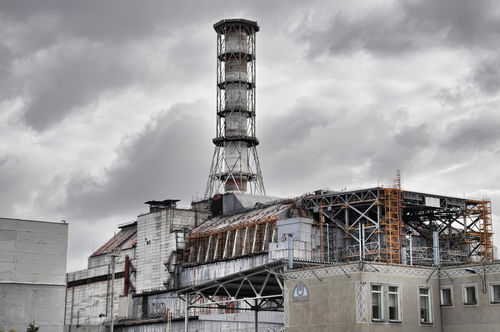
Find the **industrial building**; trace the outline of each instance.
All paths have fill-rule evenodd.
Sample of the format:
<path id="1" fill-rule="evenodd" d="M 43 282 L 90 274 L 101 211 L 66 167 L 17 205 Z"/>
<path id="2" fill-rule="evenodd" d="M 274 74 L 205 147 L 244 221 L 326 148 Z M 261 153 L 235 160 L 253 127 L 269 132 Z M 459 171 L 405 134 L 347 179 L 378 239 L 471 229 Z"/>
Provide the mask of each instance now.
<path id="1" fill-rule="evenodd" d="M 68 224 L 39 221 L 4 218 L 0 218 L 0 331 L 25 331 L 31 323 L 39 327 L 41 331 L 62 331 L 64 326 L 64 309 L 66 286 L 66 271 Z"/>
<path id="2" fill-rule="evenodd" d="M 177 200 L 147 201 L 150 211 L 120 226 L 120 232 L 90 256 L 87 269 L 68 274 L 65 323 L 67 331 L 228 331 L 402 331 L 465 331 L 480 325 L 482 331 L 495 331 L 500 321 L 500 262 L 494 260 L 491 203 L 488 199 L 475 200 L 406 190 L 401 188 L 399 172 L 391 185 L 347 191 L 318 191 L 287 199 L 266 196 L 256 148 L 259 143 L 255 131 L 256 55 L 256 33 L 260 30 L 256 22 L 243 19 L 230 19 L 217 22 L 214 26 L 217 36 L 217 95 L 215 147 L 204 200 L 192 202 L 190 209 L 177 208 Z"/>

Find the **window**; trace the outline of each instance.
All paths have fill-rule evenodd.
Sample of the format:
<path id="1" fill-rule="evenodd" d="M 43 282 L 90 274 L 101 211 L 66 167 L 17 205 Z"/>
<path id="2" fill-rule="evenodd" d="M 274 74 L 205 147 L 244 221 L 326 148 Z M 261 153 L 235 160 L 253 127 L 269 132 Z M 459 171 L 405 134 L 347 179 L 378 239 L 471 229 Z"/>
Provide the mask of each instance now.
<path id="1" fill-rule="evenodd" d="M 430 287 L 419 287 L 419 317 L 420 323 L 425 324 L 430 324 L 432 323 L 431 300 L 431 294 Z"/>
<path id="2" fill-rule="evenodd" d="M 401 321 L 400 308 L 400 298 L 399 287 L 397 286 L 388 286 L 389 306 L 389 320 L 392 321 Z"/>
<path id="3" fill-rule="evenodd" d="M 490 284 L 490 303 L 493 304 L 500 304 L 500 283 L 498 284 Z"/>
<path id="4" fill-rule="evenodd" d="M 452 287 L 450 286 L 445 286 L 440 289 L 440 300 L 441 306 L 445 307 L 446 306 L 453 306 L 453 298 Z"/>
<path id="5" fill-rule="evenodd" d="M 477 285 L 464 285 L 463 288 L 463 301 L 464 305 L 477 305 L 476 286 Z"/>
<path id="6" fill-rule="evenodd" d="M 374 284 L 371 286 L 372 300 L 372 320 L 382 320 L 382 285 L 378 285 Z"/>

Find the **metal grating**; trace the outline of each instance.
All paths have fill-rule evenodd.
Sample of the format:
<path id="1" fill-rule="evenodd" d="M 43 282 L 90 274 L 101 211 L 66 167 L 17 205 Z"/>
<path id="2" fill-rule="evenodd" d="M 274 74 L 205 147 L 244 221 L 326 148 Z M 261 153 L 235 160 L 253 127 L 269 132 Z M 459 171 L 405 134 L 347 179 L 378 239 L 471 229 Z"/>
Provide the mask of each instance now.
<path id="1" fill-rule="evenodd" d="M 284 283 L 283 293 L 284 299 L 283 305 L 284 317 L 284 327 L 289 327 L 289 291 Z"/>
<path id="2" fill-rule="evenodd" d="M 356 282 L 355 302 L 356 304 L 356 321 L 359 323 L 364 323 L 368 322 L 368 307 L 367 303 L 368 295 L 368 290 L 367 292 L 368 287 L 366 282 Z"/>

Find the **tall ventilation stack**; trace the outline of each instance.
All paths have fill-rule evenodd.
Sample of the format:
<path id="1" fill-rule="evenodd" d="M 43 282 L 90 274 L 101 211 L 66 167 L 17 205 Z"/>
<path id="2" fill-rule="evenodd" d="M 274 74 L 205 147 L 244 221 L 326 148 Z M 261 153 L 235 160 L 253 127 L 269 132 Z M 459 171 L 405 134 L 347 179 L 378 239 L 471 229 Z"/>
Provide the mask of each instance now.
<path id="1" fill-rule="evenodd" d="M 258 22 L 242 19 L 224 19 L 213 25 L 217 35 L 217 93 L 216 136 L 213 140 L 215 147 L 205 197 L 209 198 L 218 193 L 228 192 L 245 193 L 260 195 L 265 195 L 265 191 L 256 148 L 259 142 L 256 136 L 255 114 L 256 78 L 255 52 L 256 48 L 256 34 L 259 30 Z"/>

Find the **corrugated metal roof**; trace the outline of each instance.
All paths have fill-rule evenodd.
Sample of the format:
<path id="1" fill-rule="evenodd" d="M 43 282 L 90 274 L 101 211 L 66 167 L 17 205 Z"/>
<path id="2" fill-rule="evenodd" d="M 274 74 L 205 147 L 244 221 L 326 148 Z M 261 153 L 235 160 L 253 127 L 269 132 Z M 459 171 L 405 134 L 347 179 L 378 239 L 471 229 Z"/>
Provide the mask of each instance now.
<path id="1" fill-rule="evenodd" d="M 137 225 L 132 226 L 128 227 L 122 229 L 108 241 L 91 255 L 91 257 L 105 254 L 109 253 L 118 248 L 122 249 L 122 250 L 126 249 L 130 249 L 136 245 L 137 237 Z"/>
<path id="2" fill-rule="evenodd" d="M 295 202 L 288 202 L 286 203 L 279 203 L 272 205 L 263 207 L 258 209 L 254 209 L 237 214 L 228 216 L 221 216 L 209 219 L 191 231 L 191 235 L 200 235 L 206 233 L 221 231 L 225 229 L 270 218 L 282 218 L 287 216 L 288 210 Z"/>

